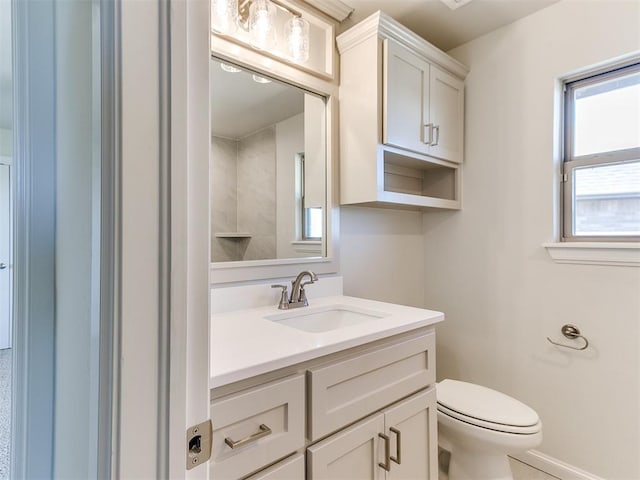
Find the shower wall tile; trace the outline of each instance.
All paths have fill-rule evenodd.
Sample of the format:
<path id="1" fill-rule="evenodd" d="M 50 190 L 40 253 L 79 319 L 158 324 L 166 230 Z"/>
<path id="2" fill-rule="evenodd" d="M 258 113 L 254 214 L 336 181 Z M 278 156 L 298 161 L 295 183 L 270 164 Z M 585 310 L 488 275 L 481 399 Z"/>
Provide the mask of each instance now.
<path id="1" fill-rule="evenodd" d="M 212 150 L 210 164 L 210 177 L 211 193 L 210 197 L 211 246 L 211 255 L 213 261 L 222 261 L 241 260 L 239 246 L 236 240 L 216 238 L 215 233 L 237 231 L 237 166 L 238 144 L 236 140 L 217 137 L 212 137 Z"/>
<path id="2" fill-rule="evenodd" d="M 252 260 L 276 258 L 276 154 L 275 127 L 269 127 L 242 139 L 238 143 L 237 182 L 237 225 L 239 230 L 251 232 L 252 236 L 243 255 L 243 260 Z"/>

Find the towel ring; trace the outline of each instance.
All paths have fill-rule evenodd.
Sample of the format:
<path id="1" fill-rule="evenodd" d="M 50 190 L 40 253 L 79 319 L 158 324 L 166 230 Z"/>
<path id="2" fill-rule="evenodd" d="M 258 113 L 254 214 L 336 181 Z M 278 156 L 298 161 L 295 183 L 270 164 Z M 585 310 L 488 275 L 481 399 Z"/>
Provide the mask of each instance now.
<path id="1" fill-rule="evenodd" d="M 555 342 L 548 337 L 547 336 L 547 340 L 551 343 L 557 346 L 568 348 L 576 350 L 585 350 L 589 346 L 589 342 L 586 337 L 583 336 L 580 331 L 576 326 L 570 324 L 566 324 L 561 328 L 561 332 L 566 338 L 571 339 L 575 339 L 580 338 L 584 341 L 584 345 L 581 347 L 577 347 L 569 345 Z"/>

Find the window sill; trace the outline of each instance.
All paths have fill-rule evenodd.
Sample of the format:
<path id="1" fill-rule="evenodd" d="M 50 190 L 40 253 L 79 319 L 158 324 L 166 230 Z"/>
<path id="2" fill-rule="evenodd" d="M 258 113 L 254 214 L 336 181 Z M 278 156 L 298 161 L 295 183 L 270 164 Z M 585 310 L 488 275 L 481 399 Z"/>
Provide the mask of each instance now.
<path id="1" fill-rule="evenodd" d="M 322 250 L 322 241 L 306 240 L 295 240 L 290 242 L 294 250 L 298 253 L 311 254 L 316 255 L 320 255 Z"/>
<path id="2" fill-rule="evenodd" d="M 543 244 L 552 259 L 557 263 L 598 265 L 640 267 L 640 242 L 557 242 Z"/>

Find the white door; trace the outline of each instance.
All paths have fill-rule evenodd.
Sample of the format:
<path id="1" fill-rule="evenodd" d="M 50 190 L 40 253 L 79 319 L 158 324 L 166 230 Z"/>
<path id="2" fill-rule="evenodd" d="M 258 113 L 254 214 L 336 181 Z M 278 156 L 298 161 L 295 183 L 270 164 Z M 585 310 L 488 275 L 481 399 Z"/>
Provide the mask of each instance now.
<path id="1" fill-rule="evenodd" d="M 10 221 L 10 165 L 0 164 L 0 349 L 11 348 L 11 278 L 10 240 L 11 236 Z"/>
<path id="2" fill-rule="evenodd" d="M 385 478 L 384 471 L 378 464 L 384 461 L 384 444 L 379 436 L 384 430 L 384 416 L 380 414 L 347 428 L 312 446 L 307 449 L 307 468 L 309 480 L 377 480 Z"/>
<path id="3" fill-rule="evenodd" d="M 392 462 L 390 472 L 387 473 L 387 480 L 404 480 L 427 479 L 436 480 L 438 476 L 437 465 L 437 426 L 436 395 L 435 388 L 421 392 L 393 407 L 385 412 L 385 419 L 386 433 L 390 437 Z"/>
<path id="4" fill-rule="evenodd" d="M 428 154 L 431 133 L 429 114 L 429 64 L 392 40 L 385 40 L 384 47 L 383 115 L 383 143 L 424 154 Z"/>
<path id="5" fill-rule="evenodd" d="M 430 76 L 430 120 L 434 126 L 433 140 L 428 153 L 435 157 L 454 162 L 461 163 L 463 159 L 463 136 L 464 114 L 464 83 L 458 79 L 435 66 L 431 65 Z"/>

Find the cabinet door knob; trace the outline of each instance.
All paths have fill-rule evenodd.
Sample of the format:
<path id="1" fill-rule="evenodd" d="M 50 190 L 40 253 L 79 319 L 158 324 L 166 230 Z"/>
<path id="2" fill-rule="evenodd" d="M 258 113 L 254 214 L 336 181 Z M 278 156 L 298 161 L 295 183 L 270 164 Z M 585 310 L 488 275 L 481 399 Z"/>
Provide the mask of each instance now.
<path id="1" fill-rule="evenodd" d="M 4 263 L 0 263 L 0 270 L 3 270 L 7 268 L 7 265 Z"/>
<path id="2" fill-rule="evenodd" d="M 390 437 L 384 434 L 380 433 L 377 435 L 384 440 L 385 444 L 385 459 L 384 463 L 380 462 L 378 465 L 383 469 L 388 472 L 390 471 L 391 467 L 390 444 Z"/>
<path id="3" fill-rule="evenodd" d="M 393 427 L 390 427 L 390 431 L 396 435 L 396 457 L 392 456 L 391 455 L 390 460 L 398 464 L 399 466 L 401 463 L 401 431 Z"/>

